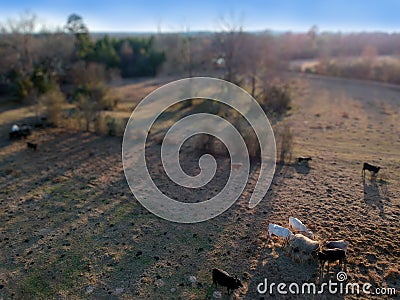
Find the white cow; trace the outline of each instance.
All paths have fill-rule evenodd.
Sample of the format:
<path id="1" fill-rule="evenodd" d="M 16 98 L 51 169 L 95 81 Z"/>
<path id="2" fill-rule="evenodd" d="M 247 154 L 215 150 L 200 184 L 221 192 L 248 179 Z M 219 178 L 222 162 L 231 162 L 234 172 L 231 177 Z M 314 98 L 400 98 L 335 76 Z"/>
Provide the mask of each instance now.
<path id="1" fill-rule="evenodd" d="M 269 226 L 268 233 L 269 231 L 269 237 L 273 237 L 271 236 L 273 235 L 284 238 L 284 240 L 285 244 L 294 237 L 294 234 L 287 228 L 274 224 L 270 223 Z"/>
<path id="2" fill-rule="evenodd" d="M 310 231 L 307 228 L 299 219 L 293 217 L 289 217 L 289 228 L 293 230 L 293 231 L 297 233 L 301 233 L 306 236 L 312 239 L 314 239 L 314 234 Z"/>

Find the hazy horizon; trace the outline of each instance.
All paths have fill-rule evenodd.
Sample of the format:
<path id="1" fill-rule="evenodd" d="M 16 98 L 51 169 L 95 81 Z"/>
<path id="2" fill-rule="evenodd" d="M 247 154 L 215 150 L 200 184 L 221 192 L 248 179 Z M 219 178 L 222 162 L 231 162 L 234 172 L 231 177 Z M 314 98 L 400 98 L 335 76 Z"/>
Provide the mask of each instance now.
<path id="1" fill-rule="evenodd" d="M 189 31 L 194 32 L 217 31 L 223 27 L 224 19 L 227 23 L 242 26 L 245 31 L 262 31 L 269 30 L 275 32 L 304 32 L 316 25 L 321 32 L 327 31 L 334 32 L 399 32 L 400 26 L 400 21 L 397 17 L 397 12 L 400 8 L 400 2 L 394 1 L 380 1 L 379 4 L 362 1 L 346 1 L 342 0 L 333 2 L 313 0 L 305 2 L 293 1 L 262 1 L 258 0 L 248 1 L 218 1 L 206 0 L 199 3 L 193 3 L 182 1 L 122 1 L 108 2 L 90 1 L 80 2 L 75 0 L 54 2 L 46 0 L 38 1 L 34 4 L 29 1 L 23 0 L 0 3 L 0 19 L 2 23 L 10 19 L 14 19 L 26 11 L 36 14 L 39 22 L 49 28 L 62 27 L 66 22 L 68 15 L 75 13 L 82 16 L 90 31 L 96 33 L 129 33 L 182 32 Z"/>

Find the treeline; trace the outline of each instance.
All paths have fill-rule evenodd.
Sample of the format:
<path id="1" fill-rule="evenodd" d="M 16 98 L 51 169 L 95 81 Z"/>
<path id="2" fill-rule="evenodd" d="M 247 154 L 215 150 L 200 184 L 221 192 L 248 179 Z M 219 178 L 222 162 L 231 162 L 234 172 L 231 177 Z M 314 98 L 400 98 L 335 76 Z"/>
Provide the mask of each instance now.
<path id="1" fill-rule="evenodd" d="M 308 73 L 313 73 L 323 75 L 369 80 L 395 84 L 400 84 L 400 59 L 392 58 L 387 58 L 377 59 L 379 58 L 370 59 L 361 57 L 356 59 L 346 59 L 338 60 L 332 59 L 319 61 L 315 67 L 311 68 L 306 68 L 304 71 Z"/>
<path id="2" fill-rule="evenodd" d="M 106 81 L 119 76 L 124 77 L 153 76 L 160 72 L 183 76 L 206 75 L 216 75 L 248 88 L 253 96 L 262 92 L 262 88 L 272 73 L 287 69 L 290 61 L 298 59 L 319 59 L 320 68 L 309 71 L 340 76 L 363 76 L 367 73 L 375 79 L 381 75 L 391 82 L 394 75 L 383 74 L 391 65 L 383 64 L 365 72 L 365 66 L 352 65 L 353 71 L 346 72 L 340 65 L 330 59 L 365 55 L 368 51 L 376 55 L 398 55 L 400 50 L 400 34 L 376 33 L 336 33 L 320 32 L 315 25 L 308 32 L 300 33 L 291 32 L 276 34 L 268 31 L 255 33 L 244 32 L 238 24 L 227 24 L 217 32 L 205 34 L 180 33 L 174 34 L 159 34 L 147 37 L 119 37 L 105 36 L 93 38 L 82 18 L 74 13 L 68 17 L 66 24 L 57 31 L 31 34 L 37 30 L 38 23 L 33 15 L 26 16 L 1 27 L 0 54 L 2 58 L 0 62 L 0 93 L 12 93 L 20 99 L 26 99 L 32 94 L 42 94 L 51 89 L 54 84 L 63 86 L 76 82 L 74 69 L 83 62 L 87 65 L 96 64 L 105 69 Z M 77 86 L 72 93 L 67 89 L 67 97 L 73 97 L 77 90 L 82 90 L 82 86 Z"/>
<path id="3" fill-rule="evenodd" d="M 324 57 L 340 57 L 359 56 L 368 48 L 374 48 L 379 55 L 400 55 L 400 33 L 371 32 L 349 33 L 345 33 L 319 32 L 317 27 L 312 27 L 307 33 L 293 33 L 289 32 L 281 35 L 277 39 L 284 54 L 289 60 L 300 59 L 310 59 Z"/>
<path id="4" fill-rule="evenodd" d="M 155 76 L 158 69 L 165 60 L 165 53 L 154 50 L 154 37 L 144 38 L 135 38 L 131 37 L 120 39 L 122 38 L 111 38 L 107 35 L 92 43 L 86 50 L 84 56 L 85 60 L 104 64 L 109 69 L 118 69 L 122 77 Z"/>
<path id="5" fill-rule="evenodd" d="M 168 74 L 173 73 L 186 76 L 209 74 L 215 74 L 244 87 L 254 96 L 260 95 L 267 84 L 276 73 L 288 70 L 292 61 L 309 59 L 319 62 L 318 67 L 306 69 L 309 72 L 382 81 L 400 83 L 399 61 L 400 53 L 400 34 L 379 32 L 343 33 L 320 32 L 315 25 L 308 32 L 300 33 L 287 32 L 279 34 L 267 31 L 254 33 L 245 32 L 238 26 L 231 24 L 215 33 L 199 34 L 182 33 L 178 34 L 164 34 L 156 37 L 155 47 L 166 54 L 166 60 L 160 70 Z M 391 56 L 392 60 L 381 60 L 381 56 Z"/>
<path id="6" fill-rule="evenodd" d="M 35 15 L 26 15 L 1 27 L 0 54 L 0 94 L 13 94 L 20 100 L 31 99 L 45 93 L 59 85 L 63 91 L 65 86 L 77 83 L 76 76 L 76 69 L 85 64 L 82 71 L 87 73 L 91 69 L 105 69 L 100 72 L 105 78 L 96 78 L 102 82 L 109 80 L 116 76 L 126 77 L 147 76 L 154 76 L 165 60 L 165 54 L 154 49 L 154 37 L 142 38 L 113 38 L 106 36 L 93 40 L 90 35 L 89 30 L 80 16 L 73 14 L 68 17 L 67 22 L 63 28 L 52 32 L 33 33 L 38 25 Z M 77 86 L 65 90 L 68 98 L 73 97 L 77 91 L 82 91 L 83 86 L 91 84 L 79 82 Z M 83 78 L 91 75 L 78 74 Z"/>
<path id="7" fill-rule="evenodd" d="M 68 112 L 69 120 L 73 117 L 83 123 L 81 127 L 88 130 L 100 119 L 101 111 L 114 109 L 118 102 L 118 97 L 111 92 L 108 82 L 121 77 L 153 76 L 159 74 L 185 77 L 198 76 L 209 76 L 220 77 L 241 86 L 257 99 L 263 107 L 271 109 L 270 114 L 283 114 L 290 106 L 290 88 L 283 82 L 273 80 L 279 72 L 289 70 L 289 62 L 298 59 L 315 59 L 319 62 L 315 67 L 306 71 L 315 73 L 377 80 L 400 83 L 400 62 L 395 59 L 389 62 L 376 59 L 381 55 L 398 56 L 400 47 L 400 34 L 374 33 L 320 33 L 315 25 L 306 33 L 294 33 L 290 32 L 278 34 L 269 31 L 253 33 L 245 32 L 239 25 L 226 23 L 216 32 L 197 34 L 189 32 L 164 34 L 142 37 L 124 37 L 91 35 L 81 16 L 72 13 L 62 28 L 54 31 L 38 30 L 38 23 L 35 15 L 26 15 L 1 26 L 0 55 L 0 95 L 14 95 L 17 100 L 44 106 L 48 115 L 61 116 L 60 108 L 67 102 L 73 104 L 74 110 Z M 360 60 L 348 60 L 349 57 L 360 57 Z M 53 120 L 54 125 L 59 121 Z"/>
<path id="8" fill-rule="evenodd" d="M 297 52 L 303 55 L 301 58 L 308 58 L 315 59 L 316 64 L 303 68 L 297 69 L 309 73 L 366 80 L 370 80 L 391 83 L 400 84 L 400 34 L 396 33 L 377 33 L 354 33 L 350 34 L 332 33 L 324 33 L 315 36 L 316 48 L 313 52 L 309 50 L 308 55 L 304 52 Z"/>
<path id="9" fill-rule="evenodd" d="M 37 118 L 37 122 L 46 116 L 49 125 L 71 127 L 81 130 L 112 134 L 118 134 L 118 121 L 101 112 L 108 110 L 113 110 L 119 101 L 118 96 L 111 90 L 109 82 L 120 77 L 151 76 L 155 75 L 165 59 L 165 53 L 155 50 L 153 37 L 139 38 L 112 38 L 105 36 L 94 40 L 81 16 L 72 13 L 63 27 L 54 31 L 38 30 L 38 23 L 35 15 L 25 14 L 18 20 L 11 21 L 1 26 L 0 51 L 0 94 L 8 99 L 12 96 L 19 102 L 31 104 Z"/>

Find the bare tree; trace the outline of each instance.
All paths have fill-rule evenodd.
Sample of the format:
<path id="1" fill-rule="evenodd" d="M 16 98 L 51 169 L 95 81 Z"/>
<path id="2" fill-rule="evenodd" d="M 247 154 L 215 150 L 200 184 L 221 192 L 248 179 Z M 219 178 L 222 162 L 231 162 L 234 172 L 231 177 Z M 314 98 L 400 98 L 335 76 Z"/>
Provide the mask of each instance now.
<path id="1" fill-rule="evenodd" d="M 362 60 L 369 64 L 370 64 L 374 63 L 377 59 L 378 55 L 378 51 L 376 47 L 369 45 L 367 45 L 362 51 L 361 56 Z"/>
<path id="2" fill-rule="evenodd" d="M 0 42 L 0 46 L 2 57 L 2 63 L 4 67 L 12 67 L 17 71 L 26 74 L 31 72 L 33 67 L 33 62 L 32 58 L 33 52 L 33 38 L 32 34 L 37 28 L 37 16 L 29 12 L 20 15 L 19 19 L 9 19 L 6 23 L 1 25 L 2 38 Z"/>
<path id="3" fill-rule="evenodd" d="M 179 34 L 175 33 L 163 33 L 157 35 L 155 41 L 155 48 L 159 51 L 166 52 L 166 61 L 163 65 L 161 69 L 161 73 L 168 75 L 175 74 L 179 74 L 182 72 L 181 67 L 181 53 L 180 48 L 181 38 Z"/>
<path id="4" fill-rule="evenodd" d="M 181 42 L 181 49 L 182 55 L 183 71 L 190 77 L 194 76 L 194 73 L 201 73 L 207 70 L 212 64 L 211 37 L 205 36 L 193 35 L 187 26 L 186 31 L 183 36 Z"/>
<path id="5" fill-rule="evenodd" d="M 257 84 L 260 79 L 267 71 L 268 64 L 267 59 L 270 53 L 269 54 L 268 44 L 264 37 L 264 36 L 247 33 L 243 35 L 242 49 L 244 53 L 243 55 L 241 68 L 240 70 L 243 75 L 247 80 L 245 80 L 249 83 L 250 89 L 250 94 L 254 97 L 256 97 L 256 92 Z"/>
<path id="6" fill-rule="evenodd" d="M 193 75 L 194 62 L 193 53 L 193 42 L 194 38 L 190 34 L 190 28 L 188 27 L 186 28 L 186 32 L 184 35 L 182 39 L 182 45 L 181 49 L 183 62 L 184 66 L 184 71 L 187 72 L 188 77 L 192 77 Z"/>
<path id="7" fill-rule="evenodd" d="M 238 69 L 242 63 L 243 58 L 245 54 L 242 48 L 243 36 L 243 28 L 239 21 L 235 20 L 233 13 L 231 16 L 231 21 L 228 21 L 221 16 L 221 31 L 216 34 L 216 42 L 218 49 L 218 56 L 223 59 L 226 71 L 225 78 L 228 81 L 235 83 L 239 83 Z"/>

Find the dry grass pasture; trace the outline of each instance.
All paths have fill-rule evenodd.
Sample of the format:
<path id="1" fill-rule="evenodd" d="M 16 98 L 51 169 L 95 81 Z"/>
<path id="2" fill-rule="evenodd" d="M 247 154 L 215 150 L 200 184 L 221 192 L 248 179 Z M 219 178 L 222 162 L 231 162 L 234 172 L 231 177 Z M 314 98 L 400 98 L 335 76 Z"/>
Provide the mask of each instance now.
<path id="1" fill-rule="evenodd" d="M 270 222 L 286 226 L 290 215 L 299 218 L 322 240 L 344 238 L 350 242 L 346 270 L 350 283 L 370 283 L 374 287 L 395 287 L 400 294 L 400 227 L 400 88 L 376 83 L 312 76 L 300 76 L 303 88 L 293 96 L 292 110 L 286 120 L 291 126 L 294 137 L 293 156 L 313 156 L 308 167 L 292 164 L 278 166 L 275 178 L 264 200 L 255 209 L 248 209 L 247 203 L 258 176 L 257 165 L 253 165 L 246 189 L 238 201 L 222 215 L 209 221 L 196 224 L 175 224 L 159 218 L 150 213 L 135 200 L 125 180 L 121 159 L 121 139 L 59 129 L 38 129 L 27 139 L 39 143 L 36 152 L 26 148 L 25 140 L 9 141 L 7 134 L 12 122 L 18 122 L 28 109 L 5 106 L 0 108 L 0 299 L 212 299 L 214 291 L 223 291 L 222 299 L 262 299 L 272 295 L 258 295 L 256 287 L 265 277 L 270 282 L 320 283 L 335 278 L 339 267 L 333 265 L 321 278 L 316 261 L 302 265 L 287 257 L 278 238 L 269 239 L 267 231 Z M 165 178 L 157 154 L 161 146 L 150 140 L 148 144 L 150 169 L 159 187 L 171 196 L 201 201 L 219 191 L 226 179 L 227 159 L 218 158 L 219 168 L 216 179 L 195 193 L 181 190 Z M 158 80 L 136 82 L 116 88 L 124 100 L 119 105 L 119 113 L 125 117 L 141 98 L 166 81 Z M 245 286 L 228 296 L 224 289 L 212 287 L 211 270 L 216 266 L 240 277 Z M 280 295 L 275 293 L 273 298 L 300 299 L 388 299 L 394 296 L 317 295 Z M 383 167 L 375 181 L 368 175 L 362 181 L 361 170 L 364 161 Z M 196 157 L 189 157 L 182 167 L 189 172 L 196 172 Z M 189 276 L 196 276 L 196 283 L 189 282 Z"/>

